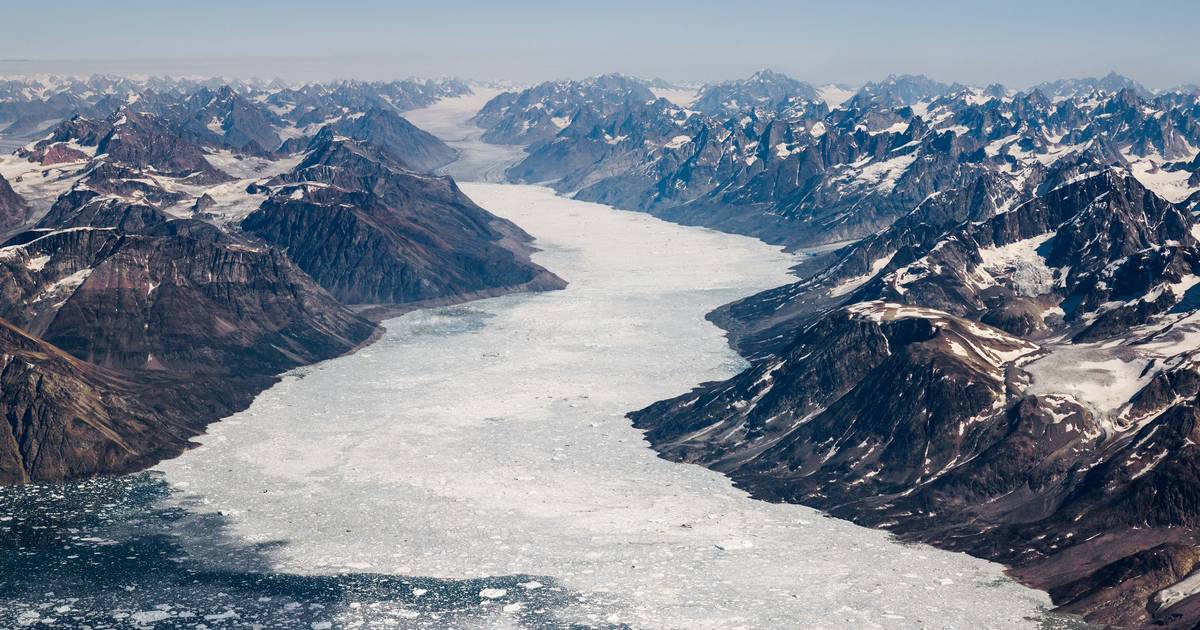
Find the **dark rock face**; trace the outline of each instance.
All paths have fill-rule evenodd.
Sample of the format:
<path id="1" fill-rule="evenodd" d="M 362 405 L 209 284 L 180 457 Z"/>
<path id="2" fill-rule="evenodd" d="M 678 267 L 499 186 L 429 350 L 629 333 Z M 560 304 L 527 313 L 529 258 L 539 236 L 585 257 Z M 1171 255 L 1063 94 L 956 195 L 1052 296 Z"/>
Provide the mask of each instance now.
<path id="1" fill-rule="evenodd" d="M 57 164 L 87 161 L 89 156 L 85 153 L 69 146 L 63 142 L 55 142 L 50 144 L 39 146 L 26 154 L 29 159 L 38 162 L 43 165 L 48 166 Z"/>
<path id="2" fill-rule="evenodd" d="M 455 160 L 457 156 L 456 151 L 431 134 L 418 128 L 393 111 L 381 109 L 372 109 L 359 116 L 343 119 L 330 126 L 336 133 L 370 145 L 388 153 L 392 159 L 413 171 L 429 173 Z"/>
<path id="3" fill-rule="evenodd" d="M 527 235 L 510 223 L 494 217 L 471 202 L 449 178 L 420 175 L 386 163 L 385 154 L 327 131 L 318 136 L 305 160 L 296 169 L 272 182 L 281 188 L 241 223 L 244 230 L 285 251 L 297 265 L 343 302 L 359 304 L 399 304 L 428 301 L 508 287 L 556 288 L 562 282 L 528 260 Z"/>
<path id="4" fill-rule="evenodd" d="M 48 214 L 37 224 L 36 228 L 48 230 L 91 227 L 100 228 L 112 228 L 131 233 L 143 233 L 150 227 L 168 222 L 171 218 L 155 206 L 146 203 L 132 202 L 119 198 L 104 196 L 89 190 L 82 190 L 68 193 L 59 198 Z"/>
<path id="5" fill-rule="evenodd" d="M 722 456 L 712 463 L 722 469 L 740 469 L 746 458 L 786 478 L 791 500 L 808 498 L 796 489 L 798 483 L 813 483 L 809 493 L 821 494 L 820 485 L 837 477 L 844 482 L 858 480 L 872 470 L 878 475 L 862 492 L 878 491 L 880 484 L 904 485 L 948 463 L 921 457 L 927 440 L 935 440 L 940 453 L 958 454 L 959 427 L 955 421 L 989 411 L 997 398 L 1003 399 L 1005 381 L 999 358 L 1033 352 L 1035 345 L 995 331 L 979 346 L 979 326 L 934 310 L 879 303 L 864 303 L 819 319 L 778 358 L 739 376 L 739 386 L 675 401 L 697 409 L 686 417 L 687 427 L 655 422 L 647 435 L 667 453 L 705 462 L 717 452 Z M 675 436 L 698 433 L 715 435 L 728 444 L 708 450 L 706 439 L 677 442 Z M 636 415 L 635 419 L 652 418 L 664 411 L 658 405 Z M 936 398 L 943 404 L 924 406 L 925 399 Z"/>
<path id="6" fill-rule="evenodd" d="M 914 145 L 915 123 L 911 123 L 901 132 L 872 134 L 856 130 L 847 137 L 828 130 L 816 144 L 753 175 L 740 187 L 724 192 L 719 188 L 692 202 L 654 212 L 658 216 L 687 224 L 703 224 L 730 231 L 760 234 L 773 241 L 797 245 L 810 245 L 858 238 L 885 227 L 933 193 L 963 187 L 982 175 L 984 170 L 960 160 L 957 148 L 940 146 L 941 138 L 925 136 Z M 823 153 L 845 150 L 851 155 L 874 163 L 881 177 L 875 179 L 847 178 L 846 168 L 827 164 Z M 783 230 L 788 235 L 782 239 L 777 235 Z"/>
<path id="7" fill-rule="evenodd" d="M 203 213 L 217 205 L 216 201 L 208 194 L 204 193 L 196 199 L 192 206 L 193 213 L 198 214 Z"/>
<path id="8" fill-rule="evenodd" d="M 109 227 L 55 231 L 10 251 L 4 264 L 5 319 L 82 359 L 112 369 L 162 369 L 198 373 L 235 371 L 240 374 L 269 374 L 345 352 L 373 333 L 373 326 L 350 314 L 275 250 L 174 235 L 142 235 Z"/>
<path id="9" fill-rule="evenodd" d="M 43 360 L 24 362 L 25 370 L 13 374 L 29 380 L 42 370 L 61 382 L 63 398 L 39 397 L 37 389 L 5 389 L 14 443 L 5 462 L 6 481 L 51 480 L 134 469 L 183 450 L 187 438 L 200 432 L 206 424 L 244 406 L 282 370 L 346 353 L 371 336 L 376 327 L 340 306 L 278 252 L 191 238 L 187 235 L 142 236 L 111 228 L 75 228 L 50 232 L 21 245 L 6 247 L 0 266 L 0 291 L 4 296 L 3 319 L 45 348 Z M 119 401 L 93 420 L 88 406 L 113 398 Z M 158 398 L 162 388 L 182 390 L 178 400 Z M 38 415 L 17 421 L 11 415 L 32 408 Z M 96 435 L 81 433 L 90 425 Z"/>
<path id="10" fill-rule="evenodd" d="M 82 153 L 80 149 L 67 145 L 73 142 L 79 147 L 95 147 L 111 132 L 112 124 L 105 118 L 96 119 L 75 115 L 55 126 L 47 137 L 30 146 L 18 150 L 18 155 L 40 163 L 45 163 L 47 152 L 55 149 L 73 155 Z"/>
<path id="11" fill-rule="evenodd" d="M 222 86 L 216 89 L 202 87 L 177 104 L 163 108 L 162 114 L 183 137 L 200 145 L 226 148 L 253 155 L 266 155 L 278 149 L 282 142 L 275 129 L 282 123 L 268 110 L 255 104 L 229 86 Z"/>
<path id="12" fill-rule="evenodd" d="M 121 110 L 111 121 L 111 131 L 100 140 L 96 149 L 98 154 L 107 154 L 111 160 L 128 165 L 152 168 L 169 176 L 186 177 L 197 183 L 207 183 L 220 181 L 229 177 L 216 169 L 206 160 L 202 151 L 196 146 L 187 142 L 152 115 L 136 113 L 128 110 Z"/>
<path id="13" fill-rule="evenodd" d="M 0 176 L 0 234 L 8 231 L 24 222 L 27 209 L 27 204 L 12 188 L 7 180 Z"/>
<path id="14" fill-rule="evenodd" d="M 995 193 L 1004 180 L 985 175 L 966 187 L 928 197 L 907 214 L 871 236 L 815 258 L 804 280 L 735 303 L 714 314 L 753 365 L 744 373 L 630 415 L 663 456 L 719 469 L 759 498 L 803 503 L 897 535 L 1003 562 L 1025 583 L 1048 590 L 1057 605 L 1097 623 L 1139 627 L 1149 624 L 1188 627 L 1200 619 L 1200 598 L 1187 580 L 1195 581 L 1200 537 L 1200 377 L 1191 336 L 1200 330 L 1200 247 L 1191 213 L 1151 192 L 1126 170 L 1085 157 L 1048 170 L 1029 199 L 1015 202 Z"/>
<path id="15" fill-rule="evenodd" d="M 133 168 L 104 160 L 96 160 L 91 167 L 76 183 L 71 191 L 60 196 L 52 208 L 53 213 L 62 212 L 61 204 L 69 204 L 74 200 L 93 197 L 98 194 L 125 199 L 133 199 L 165 208 L 184 200 L 189 196 L 185 193 L 165 188 L 162 175 L 151 169 L 139 167 Z"/>
<path id="16" fill-rule="evenodd" d="M 74 142 L 76 146 L 93 147 L 94 155 L 104 155 L 108 161 L 125 167 L 148 170 L 165 176 L 185 178 L 197 184 L 216 183 L 230 178 L 215 168 L 204 158 L 204 153 L 198 146 L 187 141 L 163 119 L 128 108 L 123 108 L 102 121 L 90 120 L 77 116 L 58 125 L 47 138 L 33 145 L 31 151 L 25 151 L 21 154 L 33 160 L 43 161 L 55 152 L 74 158 L 83 153 L 64 144 Z"/>
<path id="17" fill-rule="evenodd" d="M 124 379 L 115 373 L 85 363 L 41 340 L 30 336 L 6 321 L 0 320 L 0 409 L 5 421 L 0 424 L 0 483 L 11 484 L 39 480 L 63 479 L 105 472 L 116 472 L 150 464 L 169 450 L 181 451 L 189 431 L 179 417 L 170 417 L 140 405 L 138 392 Z"/>
<path id="18" fill-rule="evenodd" d="M 626 207 L 648 208 L 655 205 L 659 196 L 658 182 L 663 176 L 658 172 L 690 161 L 695 172 L 714 170 L 726 173 L 725 165 L 708 163 L 699 154 L 711 143 L 707 137 L 692 138 L 700 133 L 700 118 L 688 114 L 664 98 L 629 104 L 620 116 L 601 116 L 589 111 L 579 111 L 553 141 L 531 146 L 529 157 L 510 169 L 507 174 L 513 181 L 534 183 L 554 180 L 554 187 L 563 192 L 578 191 L 578 198 Z M 642 165 L 648 147 L 659 147 L 661 164 L 652 171 Z M 698 186 L 679 194 L 691 195 Z M 733 137 L 725 142 L 737 142 Z M 715 140 L 710 144 L 723 145 Z"/>
<path id="19" fill-rule="evenodd" d="M 192 101 L 198 103 L 208 97 L 207 103 L 196 111 L 202 112 L 208 119 L 206 127 L 217 121 L 224 134 L 225 145 L 233 147 L 246 147 L 251 145 L 265 152 L 272 151 L 279 146 L 280 140 L 274 129 L 275 119 L 228 86 L 223 86 L 213 94 L 198 92 L 191 96 Z"/>

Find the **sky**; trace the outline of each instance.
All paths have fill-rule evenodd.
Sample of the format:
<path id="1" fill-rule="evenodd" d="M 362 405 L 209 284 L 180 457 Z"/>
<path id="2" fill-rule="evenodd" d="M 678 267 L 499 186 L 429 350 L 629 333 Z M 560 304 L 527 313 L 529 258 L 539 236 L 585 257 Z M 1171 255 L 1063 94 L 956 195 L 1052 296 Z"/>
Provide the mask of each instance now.
<path id="1" fill-rule="evenodd" d="M 894 73 L 922 73 L 939 80 L 982 85 L 995 82 L 1018 88 L 1057 78 L 1100 75 L 1114 69 L 1156 89 L 1200 81 L 1196 42 L 1200 3 L 1195 0 L 1148 0 L 860 1 L 752 0 L 717 2 L 705 0 L 495 1 L 254 0 L 189 2 L 134 0 L 43 0 L 6 4 L 0 31 L 0 75 L 42 73 L 186 74 L 311 80 L 454 76 L 527 82 L 614 72 L 679 81 L 707 81 L 743 77 L 767 67 L 810 82 L 858 84 Z"/>

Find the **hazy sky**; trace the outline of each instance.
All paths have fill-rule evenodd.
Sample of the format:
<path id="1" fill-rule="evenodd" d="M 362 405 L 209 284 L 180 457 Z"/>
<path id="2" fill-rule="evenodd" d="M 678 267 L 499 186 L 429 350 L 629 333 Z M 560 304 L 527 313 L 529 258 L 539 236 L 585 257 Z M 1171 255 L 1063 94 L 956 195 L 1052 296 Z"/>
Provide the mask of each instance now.
<path id="1" fill-rule="evenodd" d="M 939 80 L 981 84 L 997 81 L 1019 88 L 1047 79 L 1121 71 L 1154 88 L 1200 81 L 1196 36 L 1200 33 L 1200 0 L 822 1 L 613 0 L 586 2 L 448 0 L 401 2 L 362 0 L 211 0 L 200 2 L 129 0 L 43 0 L 4 4 L 0 38 L 0 75 L 39 72 L 167 73 L 319 79 L 350 77 L 370 79 L 445 75 L 526 81 L 614 72 L 681 80 L 738 78 L 766 66 L 808 81 L 858 83 L 894 73 L 924 73 Z"/>

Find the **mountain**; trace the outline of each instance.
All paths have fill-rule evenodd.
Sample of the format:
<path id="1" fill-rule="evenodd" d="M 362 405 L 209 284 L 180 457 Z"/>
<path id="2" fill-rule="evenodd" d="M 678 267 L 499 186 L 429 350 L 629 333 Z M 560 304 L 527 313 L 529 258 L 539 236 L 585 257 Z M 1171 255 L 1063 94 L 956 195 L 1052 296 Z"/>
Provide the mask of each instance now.
<path id="1" fill-rule="evenodd" d="M 864 109 L 872 107 L 903 107 L 939 98 L 964 88 L 958 84 L 950 85 L 939 82 L 922 75 L 891 75 L 881 81 L 867 83 L 844 104 L 851 109 Z"/>
<path id="2" fill-rule="evenodd" d="M 1050 172 L 1030 199 L 1017 203 L 993 204 L 987 179 L 953 194 L 935 195 L 886 229 L 834 252 L 805 280 L 743 300 L 714 315 L 754 365 L 727 382 L 713 383 L 631 414 L 655 447 L 669 458 L 712 466 L 760 498 L 804 503 L 907 538 L 1004 562 L 1024 581 L 1049 591 L 1056 604 L 1095 623 L 1127 626 L 1194 618 L 1188 580 L 1200 558 L 1185 546 L 1198 534 L 1194 471 L 1200 454 L 1190 443 L 1200 415 L 1192 331 L 1199 329 L 1200 245 L 1191 213 L 1155 194 L 1125 169 L 1084 161 Z"/>
<path id="3" fill-rule="evenodd" d="M 25 219 L 27 204 L 13 189 L 7 180 L 0 176 L 0 234 L 21 224 Z"/>
<path id="4" fill-rule="evenodd" d="M 659 183 L 665 171 L 691 161 L 693 171 L 711 168 L 719 169 L 723 175 L 712 174 L 709 181 L 718 181 L 728 170 L 717 164 L 699 164 L 697 143 L 711 143 L 722 153 L 727 142 L 737 142 L 733 135 L 720 142 L 706 133 L 712 124 L 694 112 L 683 109 L 664 98 L 654 98 L 625 107 L 618 116 L 599 117 L 591 113 L 579 113 L 552 141 L 530 147 L 528 157 L 507 171 L 512 181 L 536 183 L 550 180 L 558 191 L 566 192 L 577 191 L 578 198 L 609 203 L 623 207 L 651 207 L 661 193 Z M 668 189 L 665 194 L 674 194 L 674 190 Z"/>
<path id="5" fill-rule="evenodd" d="M 1133 79 L 1111 72 L 1103 77 L 1092 77 L 1068 79 L 1045 82 L 1037 85 L 1033 88 L 1053 98 L 1065 98 L 1086 97 L 1098 92 L 1103 93 L 1116 93 L 1126 89 L 1131 90 L 1140 98 L 1149 99 L 1153 97 L 1152 92 Z"/>
<path id="6" fill-rule="evenodd" d="M 1200 619 L 1197 514 L 1194 438 L 1197 398 L 1194 332 L 1200 329 L 1200 253 L 1194 216 L 1200 208 L 1200 96 L 1183 90 L 1153 94 L 1121 77 L 1062 82 L 1017 93 L 1002 86 L 970 87 L 907 75 L 867 84 L 845 102 L 775 98 L 742 90 L 766 77 L 705 88 L 710 104 L 684 109 L 662 100 L 631 101 L 603 112 L 569 99 L 559 109 L 581 111 L 549 136 L 528 143 L 527 156 L 506 172 L 512 181 L 543 183 L 573 197 L 647 212 L 671 221 L 746 234 L 801 251 L 797 281 L 723 307 L 710 315 L 752 365 L 740 375 L 636 412 L 631 417 L 664 456 L 720 470 L 760 499 L 803 503 L 898 535 L 1006 563 L 1023 582 L 1048 590 L 1057 605 L 1097 623 L 1122 626 L 1187 624 Z"/>
<path id="7" fill-rule="evenodd" d="M 168 118 L 174 118 L 176 128 L 202 145 L 222 147 L 253 154 L 267 154 L 279 148 L 281 141 L 276 129 L 283 123 L 267 109 L 251 101 L 228 86 L 222 86 L 215 90 L 205 87 L 194 92 L 176 106 L 168 109 L 164 116 Z"/>
<path id="8" fill-rule="evenodd" d="M 0 79 L 0 130 L 7 136 L 25 138 L 42 130 L 53 123 L 77 114 L 93 117 L 104 117 L 116 110 L 123 101 L 135 92 L 136 87 L 124 80 L 105 77 L 94 77 L 87 79 L 56 77 L 46 77 L 37 79 Z"/>
<path id="9" fill-rule="evenodd" d="M 1200 103 L 1196 94 L 1164 93 L 1147 100 L 1128 88 L 1100 95 L 1052 99 L 1039 90 L 1018 94 L 999 86 L 977 88 L 943 84 L 920 76 L 896 76 L 865 86 L 853 97 L 831 110 L 824 101 L 792 101 L 777 112 L 751 106 L 715 117 L 651 99 L 628 102 L 604 114 L 569 98 L 558 107 L 583 112 L 564 120 L 552 137 L 530 143 L 527 157 L 507 171 L 511 181 L 545 183 L 574 197 L 648 212 L 669 220 L 745 234 L 794 248 L 862 238 L 890 225 L 931 195 L 964 188 L 986 174 L 998 206 L 1028 198 L 1055 164 L 1087 153 L 1107 165 L 1122 166 L 1167 199 L 1180 204 L 1200 191 L 1200 178 L 1193 162 L 1200 144 Z M 619 91 L 608 94 L 606 103 L 622 103 Z M 492 101 L 493 109 L 516 95 L 501 96 Z"/>
<path id="10" fill-rule="evenodd" d="M 700 91 L 692 106 L 704 114 L 717 117 L 730 116 L 751 109 L 759 109 L 770 112 L 778 111 L 796 101 L 814 101 L 821 98 L 821 93 L 813 86 L 767 69 L 755 73 L 747 79 L 705 85 Z"/>
<path id="11" fill-rule="evenodd" d="M 547 82 L 519 92 L 506 92 L 490 100 L 472 119 L 474 123 L 486 130 L 482 137 L 487 142 L 502 144 L 534 144 L 551 140 L 558 132 L 570 125 L 575 118 L 582 116 L 591 118 L 605 116 L 621 111 L 626 106 L 656 100 L 654 94 L 643 81 L 617 74 L 610 74 L 577 81 L 561 81 Z"/>
<path id="12" fill-rule="evenodd" d="M 160 77 L 129 78 L 98 75 L 84 78 L 47 76 L 0 79 L 0 147 L 14 148 L 42 139 L 51 128 L 74 115 L 101 121 L 122 108 L 167 119 L 182 139 L 208 150 L 263 156 L 279 151 L 282 142 L 302 137 L 299 148 L 324 125 L 374 109 L 397 113 L 434 104 L 439 99 L 470 94 L 472 89 L 462 80 L 339 81 L 323 83 L 293 84 L 277 80 L 271 81 Z"/>
<path id="13" fill-rule="evenodd" d="M 6 421 L 0 424 L 0 483 L 7 484 L 70 478 L 149 465 L 166 454 L 181 451 L 189 433 L 185 417 L 169 417 L 138 402 L 150 397 L 113 372 L 83 362 L 0 319 L 0 409 Z"/>
<path id="14" fill-rule="evenodd" d="M 141 169 L 150 169 L 165 176 L 184 179 L 197 184 L 211 184 L 229 179 L 228 175 L 215 168 L 207 159 L 201 147 L 187 140 L 167 121 L 155 115 L 123 107 L 102 120 L 94 120 L 76 116 L 55 127 L 47 137 L 22 151 L 22 156 L 45 162 L 56 148 L 61 148 L 64 158 L 72 161 L 92 155 L 104 155 L 107 161 Z M 52 157 L 51 162 L 62 158 Z"/>
<path id="15" fill-rule="evenodd" d="M 268 182 L 273 194 L 240 224 L 243 230 L 287 251 L 290 258 L 342 302 L 357 304 L 397 304 L 449 299 L 456 295 L 479 294 L 518 287 L 559 288 L 562 282 L 529 260 L 529 236 L 514 225 L 490 214 L 473 204 L 449 178 L 416 174 L 388 161 L 381 151 L 335 134 L 329 127 L 315 138 L 305 158 L 295 169 Z"/>
<path id="16" fill-rule="evenodd" d="M 471 89 L 465 82 L 455 79 L 433 81 L 408 80 L 381 82 L 346 80 L 324 83 L 314 83 L 263 90 L 256 95 L 275 114 L 298 127 L 304 127 L 316 123 L 325 124 L 342 115 L 382 109 L 400 112 L 430 106 L 440 99 L 471 94 Z"/>
<path id="17" fill-rule="evenodd" d="M 272 135 L 295 124 L 266 106 L 265 87 L 204 83 L 184 92 L 168 82 L 161 93 L 142 81 L 138 92 L 102 118 L 73 114 L 13 155 L 0 158 L 1 203 L 17 231 L 0 244 L 0 341 L 5 353 L 0 372 L 5 384 L 0 410 L 9 421 L 0 426 L 0 483 L 55 481 L 136 470 L 180 453 L 209 423 L 245 407 L 284 371 L 351 352 L 381 332 L 372 320 L 421 303 L 445 303 L 519 290 L 560 288 L 563 282 L 531 261 L 528 235 L 472 203 L 451 180 L 410 171 L 452 159 L 454 153 L 395 113 L 404 89 L 392 84 L 350 84 L 311 88 L 310 98 L 330 105 L 346 93 L 372 102 L 372 110 L 354 111 L 345 103 L 310 140 L 273 145 Z M 404 101 L 408 105 L 439 97 L 431 95 Z M 338 299 L 375 309 L 352 309 Z"/>
<path id="18" fill-rule="evenodd" d="M 455 160 L 458 153 L 431 134 L 418 128 L 393 111 L 373 108 L 360 115 L 347 116 L 329 125 L 336 133 L 377 147 L 389 153 L 391 158 L 410 170 L 428 173 Z"/>
<path id="19" fill-rule="evenodd" d="M 6 298 L 0 316 L 38 344 L 54 349 L 40 362 L 24 366 L 31 371 L 48 370 L 64 382 L 65 395 L 75 387 L 100 401 L 116 395 L 122 404 L 111 409 L 112 421 L 137 430 L 131 435 L 94 426 L 108 441 L 95 449 L 74 440 L 77 424 L 94 422 L 83 408 L 40 399 L 37 389 L 7 391 L 6 412 L 20 429 L 14 437 L 17 459 L 0 464 L 19 480 L 57 481 L 74 476 L 127 471 L 186 449 L 186 439 L 200 432 L 206 424 L 243 407 L 281 371 L 345 353 L 371 337 L 376 327 L 345 309 L 277 251 L 245 245 L 218 237 L 221 232 L 170 225 L 191 220 L 158 219 L 114 222 L 118 225 L 41 229 L 14 239 L 0 249 L 0 290 Z M 16 420 L 19 409 L 37 409 L 39 417 Z M 179 398 L 162 398 L 159 392 L 179 390 Z M 142 215 L 154 216 L 154 208 L 140 207 Z M 103 215 L 92 215 L 94 224 L 104 224 Z M 108 217 L 124 217 L 129 213 L 113 212 Z"/>

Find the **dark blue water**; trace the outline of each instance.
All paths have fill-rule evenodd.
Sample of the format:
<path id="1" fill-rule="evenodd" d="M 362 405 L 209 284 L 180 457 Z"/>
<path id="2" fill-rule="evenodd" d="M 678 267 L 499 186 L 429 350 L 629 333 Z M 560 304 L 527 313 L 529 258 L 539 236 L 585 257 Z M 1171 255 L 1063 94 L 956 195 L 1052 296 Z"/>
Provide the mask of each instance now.
<path id="1" fill-rule="evenodd" d="M 358 573 L 317 576 L 272 572 L 269 553 L 276 544 L 245 544 L 229 537 L 223 515 L 193 515 L 165 500 L 171 491 L 158 473 L 141 474 L 67 484 L 0 488 L 0 627 L 120 628 L 141 627 L 168 628 L 227 627 L 306 628 L 379 627 L 416 628 L 515 626 L 534 628 L 569 627 L 555 619 L 554 612 L 575 597 L 546 576 L 513 575 L 467 580 L 451 580 Z M 189 557 L 181 544 L 186 536 L 188 549 L 202 548 L 206 557 L 224 557 L 219 569 Z"/>

